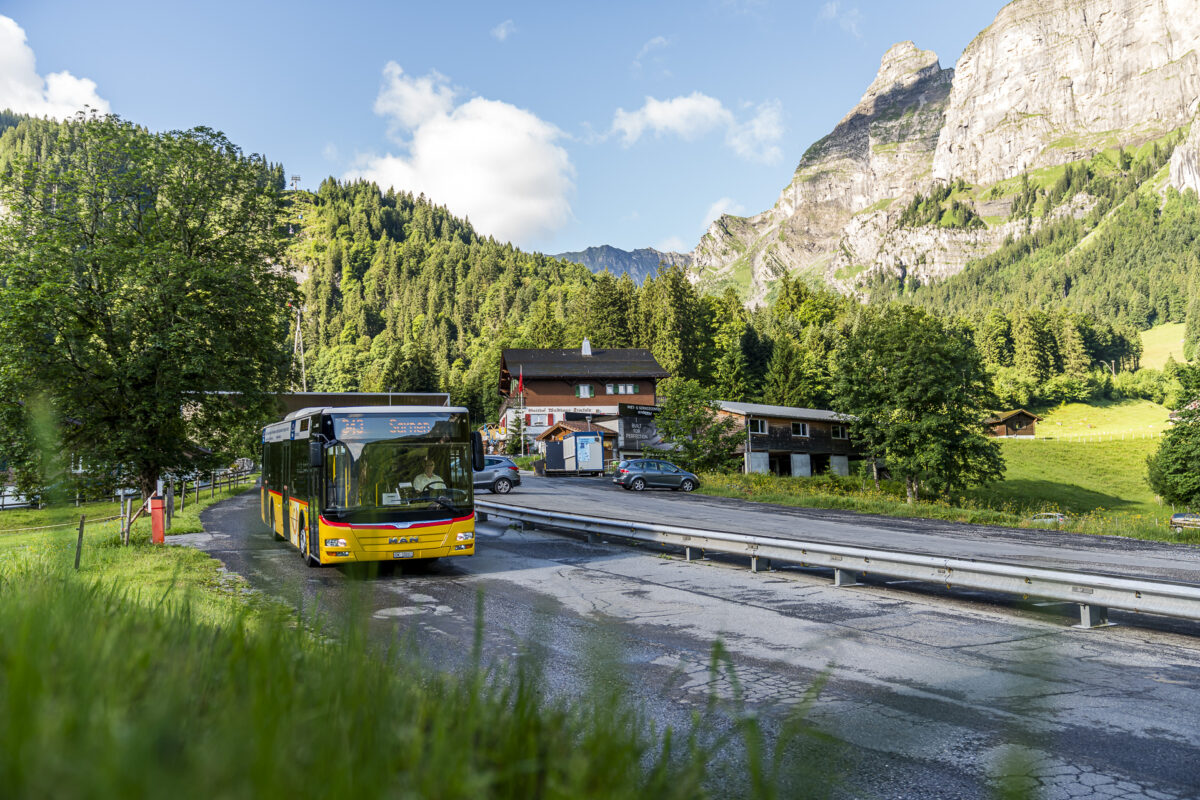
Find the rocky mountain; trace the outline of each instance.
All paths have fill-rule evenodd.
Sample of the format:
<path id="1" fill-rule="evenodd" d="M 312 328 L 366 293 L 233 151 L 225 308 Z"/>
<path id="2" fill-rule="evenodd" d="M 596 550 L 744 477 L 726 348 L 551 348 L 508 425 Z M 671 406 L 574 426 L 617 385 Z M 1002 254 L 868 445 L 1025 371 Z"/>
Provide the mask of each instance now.
<path id="1" fill-rule="evenodd" d="M 606 245 L 594 247 L 590 247 L 583 251 L 562 253 L 552 256 L 583 265 L 595 273 L 607 270 L 617 278 L 626 273 L 640 287 L 646 278 L 652 276 L 658 271 L 661 262 L 669 266 L 679 265 L 686 268 L 690 267 L 692 260 L 690 255 L 686 254 L 659 251 L 652 248 L 645 248 L 628 251 Z"/>
<path id="2" fill-rule="evenodd" d="M 1014 236 L 1034 231 L 1067 215 L 1082 216 L 1095 204 L 1082 194 L 1040 216 L 1013 213 L 1021 192 L 1046 190 L 1060 177 L 1062 165 L 1158 140 L 1190 123 L 1200 98 L 1200 19 L 1195 0 L 1013 0 L 965 50 L 953 70 L 941 68 L 936 55 L 908 41 L 894 46 L 883 57 L 877 76 L 855 107 L 828 135 L 809 148 L 773 208 L 748 218 L 725 216 L 714 221 L 692 254 L 694 279 L 708 289 L 734 285 L 751 304 L 763 301 L 782 272 L 806 273 L 851 293 L 880 273 L 924 283 L 951 276 Z M 1180 147 L 1171 174 L 1176 185 L 1200 183 L 1195 132 L 1190 143 Z"/>

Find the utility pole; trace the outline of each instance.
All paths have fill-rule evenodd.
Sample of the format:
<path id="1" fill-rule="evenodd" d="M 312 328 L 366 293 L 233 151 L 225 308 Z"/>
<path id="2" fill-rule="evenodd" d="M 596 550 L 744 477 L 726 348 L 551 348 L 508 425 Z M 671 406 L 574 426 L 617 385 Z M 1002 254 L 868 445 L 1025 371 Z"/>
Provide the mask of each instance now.
<path id="1" fill-rule="evenodd" d="M 297 305 L 295 309 L 296 313 L 295 333 L 294 336 L 293 365 L 298 355 L 301 369 L 302 386 L 301 387 L 302 392 L 307 392 L 303 342 L 301 325 L 302 323 L 301 306 Z M 294 181 L 299 176 L 293 176 Z"/>
<path id="2" fill-rule="evenodd" d="M 290 179 L 292 186 L 292 190 L 295 191 L 298 187 L 298 185 L 301 179 L 301 175 L 293 174 Z"/>

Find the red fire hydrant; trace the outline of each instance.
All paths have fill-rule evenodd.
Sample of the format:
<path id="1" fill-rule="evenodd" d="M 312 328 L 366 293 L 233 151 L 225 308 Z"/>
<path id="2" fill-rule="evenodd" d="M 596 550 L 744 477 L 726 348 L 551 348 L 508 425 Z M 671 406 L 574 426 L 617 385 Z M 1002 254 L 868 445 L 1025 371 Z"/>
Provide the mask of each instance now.
<path id="1" fill-rule="evenodd" d="M 152 544 L 165 544 L 165 502 L 161 495 L 153 495 L 149 500 L 151 517 L 152 531 Z"/>

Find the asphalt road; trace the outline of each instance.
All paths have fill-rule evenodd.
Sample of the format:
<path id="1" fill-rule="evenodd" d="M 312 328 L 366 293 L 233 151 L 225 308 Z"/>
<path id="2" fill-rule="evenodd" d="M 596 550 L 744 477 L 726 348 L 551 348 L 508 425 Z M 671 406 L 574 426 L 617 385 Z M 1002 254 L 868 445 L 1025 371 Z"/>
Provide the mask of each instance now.
<path id="1" fill-rule="evenodd" d="M 987 560 L 1011 564 L 1092 572 L 1099 574 L 1200 583 L 1200 547 L 1105 536 L 1082 535 L 1052 530 L 1017 529 L 918 519 L 892 518 L 838 510 L 793 508 L 663 490 L 636 492 L 621 490 L 604 478 L 530 478 L 524 478 L 520 489 L 507 496 L 481 495 L 481 499 L 552 511 L 565 510 L 579 514 L 677 525 L 725 532 L 744 533 L 815 542 L 844 544 L 945 557 Z"/>
<path id="2" fill-rule="evenodd" d="M 426 574 L 395 571 L 372 578 L 346 568 L 308 569 L 294 550 L 273 540 L 257 516 L 257 495 L 250 493 L 205 511 L 205 533 L 171 540 L 203 548 L 262 590 L 309 610 L 369 615 L 377 640 L 414 642 L 431 660 L 451 670 L 465 663 L 475 625 L 476 594 L 483 592 L 484 657 L 500 663 L 533 646 L 544 652 L 551 692 L 581 693 L 600 649 L 617 664 L 629 696 L 656 724 L 680 727 L 713 691 L 726 698 L 733 692 L 728 675 L 709 672 L 713 642 L 724 643 L 750 709 L 777 721 L 823 673 L 829 676 L 809 719 L 847 743 L 829 769 L 840 776 L 839 796 L 871 798 L 980 798 L 992 796 L 998 774 L 1024 774 L 1042 797 L 1198 797 L 1200 789 L 1200 625 L 1174 622 L 1161 628 L 1123 626 L 1087 631 L 1067 627 L 1069 610 L 1022 608 L 984 594 L 931 592 L 904 582 L 835 589 L 825 574 L 788 567 L 754 575 L 738 560 L 692 561 L 650 549 L 485 524 L 479 526 L 477 556 L 442 560 Z M 638 496 L 595 482 L 569 480 L 552 483 L 529 480 L 508 499 L 586 512 L 589 504 L 602 503 L 614 514 L 645 514 L 653 504 L 682 525 L 739 514 L 737 503 L 667 492 Z M 778 526 L 790 521 L 805 536 L 848 524 L 845 515 L 771 510 Z M 924 531 L 967 544 L 973 536 L 966 526 L 896 521 L 897 533 L 918 540 Z M 1050 533 L 1034 537 L 1074 546 L 1115 568 L 1120 558 L 1077 537 Z M 1132 543 L 1129 552 L 1140 569 L 1171 570 L 1156 546 Z M 1023 532 L 1005 531 L 1000 545 L 1019 545 Z M 876 519 L 864 537 L 881 535 Z"/>

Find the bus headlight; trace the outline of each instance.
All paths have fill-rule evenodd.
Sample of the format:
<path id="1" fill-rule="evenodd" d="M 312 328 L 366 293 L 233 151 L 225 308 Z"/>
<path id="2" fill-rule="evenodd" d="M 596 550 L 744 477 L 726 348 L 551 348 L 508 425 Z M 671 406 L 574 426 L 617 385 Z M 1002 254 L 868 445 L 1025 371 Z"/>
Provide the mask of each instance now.
<path id="1" fill-rule="evenodd" d="M 473 532 L 467 532 L 463 533 L 457 533 L 457 541 L 472 541 L 474 537 Z"/>
<path id="2" fill-rule="evenodd" d="M 326 548 L 344 547 L 348 547 L 347 540 L 338 538 L 340 539 L 326 539 L 324 543 Z"/>
<path id="3" fill-rule="evenodd" d="M 462 544 L 458 545 L 454 545 L 453 549 L 456 551 L 464 550 L 468 550 L 472 548 L 472 544 Z"/>

